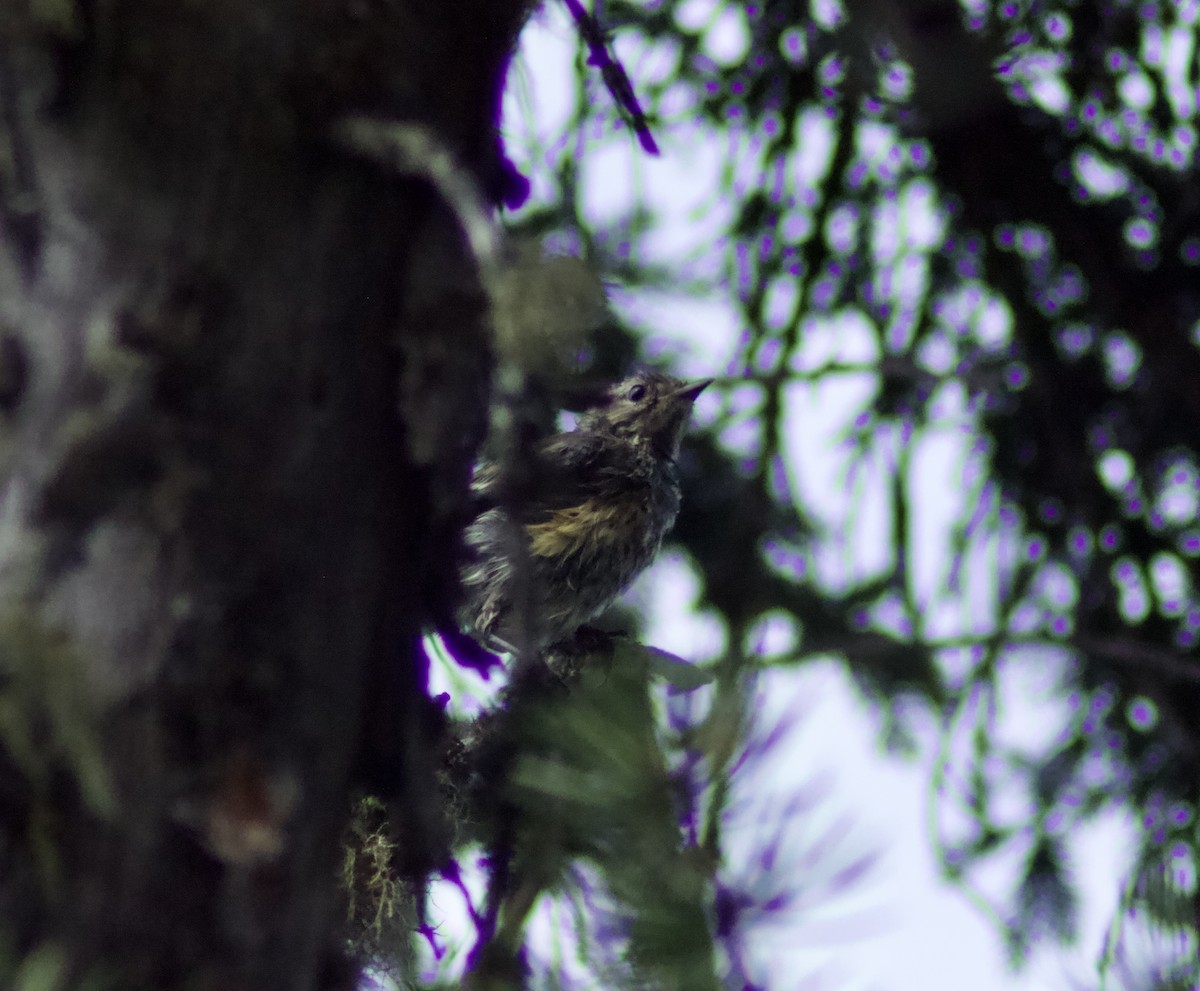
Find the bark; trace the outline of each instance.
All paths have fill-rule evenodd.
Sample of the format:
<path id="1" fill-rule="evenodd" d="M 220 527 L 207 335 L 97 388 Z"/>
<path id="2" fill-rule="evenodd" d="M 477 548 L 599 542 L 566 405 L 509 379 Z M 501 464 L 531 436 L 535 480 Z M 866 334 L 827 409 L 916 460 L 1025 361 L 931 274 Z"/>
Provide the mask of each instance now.
<path id="1" fill-rule="evenodd" d="M 493 127 L 504 66 L 526 9 L 520 0 L 451 4 L 414 0 L 27 0 L 0 14 L 0 230 L 0 485 L 0 928 L 13 952 L 0 981 L 42 965 L 71 983 L 102 978 L 122 987 L 303 988 L 337 985 L 342 912 L 335 868 L 353 790 L 366 785 L 392 799 L 402 834 L 406 871 L 418 878 L 440 860 L 446 843 L 432 790 L 437 709 L 427 698 L 420 630 L 444 613 L 461 491 L 485 421 L 490 363 L 484 296 L 458 223 L 427 184 L 353 155 L 330 137 L 348 114 L 419 124 L 441 139 L 493 200 L 506 185 Z"/>

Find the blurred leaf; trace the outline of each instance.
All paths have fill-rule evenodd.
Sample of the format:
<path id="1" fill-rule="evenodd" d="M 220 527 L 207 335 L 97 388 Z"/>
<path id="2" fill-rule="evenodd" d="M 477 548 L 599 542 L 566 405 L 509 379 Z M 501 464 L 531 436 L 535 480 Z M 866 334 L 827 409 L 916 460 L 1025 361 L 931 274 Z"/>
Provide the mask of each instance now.
<path id="1" fill-rule="evenodd" d="M 710 669 L 702 668 L 671 653 L 656 647 L 641 647 L 647 656 L 651 674 L 661 678 L 673 688 L 682 691 L 692 691 L 698 688 L 713 683 L 715 673 Z"/>
<path id="2" fill-rule="evenodd" d="M 1067 882 L 1063 850 L 1058 841 L 1042 834 L 1037 840 L 1027 860 L 1025 874 L 1018 892 L 1019 934 L 1030 933 L 1035 937 L 1044 934 L 1063 941 L 1071 941 L 1076 937 L 1078 909 L 1076 898 Z M 1024 955 L 1028 948 L 1022 939 L 1014 943 L 1014 950 Z"/>

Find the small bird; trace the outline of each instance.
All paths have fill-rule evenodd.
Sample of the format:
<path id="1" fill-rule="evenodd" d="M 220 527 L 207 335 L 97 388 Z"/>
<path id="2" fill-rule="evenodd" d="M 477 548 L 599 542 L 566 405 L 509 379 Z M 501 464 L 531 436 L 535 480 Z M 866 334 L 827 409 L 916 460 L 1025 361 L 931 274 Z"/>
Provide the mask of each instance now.
<path id="1" fill-rule="evenodd" d="M 481 641 L 494 648 L 510 652 L 517 646 L 539 650 L 570 641 L 581 627 L 599 614 L 652 562 L 678 514 L 681 499 L 676 460 L 695 399 L 713 380 L 688 382 L 653 372 L 640 372 L 612 386 L 600 404 L 581 415 L 575 430 L 550 436 L 533 446 L 520 470 L 528 482 L 519 490 L 494 462 L 479 465 L 472 480 L 472 492 L 486 507 L 464 531 L 470 560 L 461 573 L 466 599 L 463 621 Z"/>

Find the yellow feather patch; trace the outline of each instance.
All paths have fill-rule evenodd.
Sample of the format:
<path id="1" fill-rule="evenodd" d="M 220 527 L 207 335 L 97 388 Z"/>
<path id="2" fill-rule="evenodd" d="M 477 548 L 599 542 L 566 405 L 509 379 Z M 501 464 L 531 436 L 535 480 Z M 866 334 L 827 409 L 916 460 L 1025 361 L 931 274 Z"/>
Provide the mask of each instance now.
<path id="1" fill-rule="evenodd" d="M 556 557 L 569 554 L 582 548 L 589 542 L 610 543 L 631 532 L 631 526 L 636 530 L 636 519 L 644 507 L 626 502 L 601 502 L 590 499 L 581 504 L 555 511 L 548 520 L 524 527 L 530 539 L 530 553 L 537 557 Z"/>

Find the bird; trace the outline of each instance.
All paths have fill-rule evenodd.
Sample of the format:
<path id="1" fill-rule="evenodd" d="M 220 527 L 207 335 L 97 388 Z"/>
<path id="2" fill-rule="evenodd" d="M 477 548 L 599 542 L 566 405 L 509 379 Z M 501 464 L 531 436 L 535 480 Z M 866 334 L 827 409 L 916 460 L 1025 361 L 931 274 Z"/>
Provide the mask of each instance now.
<path id="1" fill-rule="evenodd" d="M 679 512 L 681 500 L 677 461 L 694 402 L 713 379 L 688 382 L 659 372 L 642 370 L 611 386 L 599 402 L 579 416 L 575 429 L 551 435 L 530 446 L 515 468 L 482 461 L 473 473 L 471 489 L 479 511 L 465 529 L 466 562 L 459 573 L 464 591 L 463 624 L 477 641 L 506 654 L 528 649 L 541 652 L 568 644 L 651 564 Z"/>

